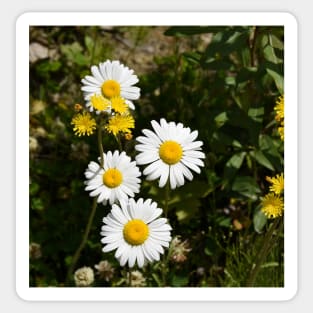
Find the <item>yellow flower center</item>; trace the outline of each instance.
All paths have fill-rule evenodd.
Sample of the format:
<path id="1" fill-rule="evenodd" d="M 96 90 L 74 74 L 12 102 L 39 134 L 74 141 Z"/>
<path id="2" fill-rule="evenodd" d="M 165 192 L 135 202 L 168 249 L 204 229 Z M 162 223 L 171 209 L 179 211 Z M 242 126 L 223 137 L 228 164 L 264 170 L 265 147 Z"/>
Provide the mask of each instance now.
<path id="1" fill-rule="evenodd" d="M 123 178 L 122 174 L 118 169 L 114 168 L 110 168 L 104 173 L 102 178 L 103 180 L 103 184 L 108 187 L 110 188 L 114 188 L 119 186 L 122 182 Z"/>
<path id="2" fill-rule="evenodd" d="M 149 229 L 147 225 L 141 220 L 139 219 L 135 219 L 130 221 L 124 226 L 123 233 L 123 235 L 126 242 L 132 245 L 139 245 L 143 244 L 148 237 L 149 233 Z"/>
<path id="3" fill-rule="evenodd" d="M 102 84 L 101 89 L 104 96 L 108 98 L 116 97 L 120 95 L 120 85 L 117 81 L 113 80 L 107 80 Z"/>
<path id="4" fill-rule="evenodd" d="M 95 109 L 99 111 L 103 111 L 109 109 L 110 107 L 110 102 L 109 100 L 105 98 L 101 95 L 94 94 L 90 99 L 92 105 Z"/>
<path id="5" fill-rule="evenodd" d="M 175 164 L 181 160 L 183 152 L 181 145 L 174 141 L 168 140 L 170 141 L 166 141 L 160 146 L 159 151 L 159 155 L 162 160 L 166 163 L 170 165 L 171 165 Z"/>

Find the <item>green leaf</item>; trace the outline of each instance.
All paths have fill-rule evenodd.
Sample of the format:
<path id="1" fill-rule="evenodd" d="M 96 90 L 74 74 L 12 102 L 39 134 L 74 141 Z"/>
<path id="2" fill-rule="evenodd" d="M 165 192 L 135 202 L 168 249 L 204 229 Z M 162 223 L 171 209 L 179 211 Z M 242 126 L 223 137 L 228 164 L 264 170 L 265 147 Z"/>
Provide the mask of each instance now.
<path id="1" fill-rule="evenodd" d="M 244 196 L 253 200 L 257 200 L 258 196 L 257 196 L 261 191 L 255 180 L 252 177 L 248 176 L 238 176 L 234 181 L 232 185 L 232 190 Z"/>
<path id="2" fill-rule="evenodd" d="M 261 107 L 253 108 L 249 108 L 248 112 L 248 116 L 253 120 L 258 123 L 261 123 L 263 120 L 264 112 L 264 108 L 262 105 Z"/>
<path id="3" fill-rule="evenodd" d="M 39 184 L 38 184 L 34 182 L 30 184 L 29 192 L 31 196 L 33 196 L 38 192 L 40 188 Z"/>
<path id="4" fill-rule="evenodd" d="M 163 285 L 160 279 L 156 273 L 152 273 L 152 276 L 155 281 L 160 288 L 162 285 Z"/>
<path id="5" fill-rule="evenodd" d="M 188 61 L 192 63 L 199 64 L 201 59 L 202 54 L 201 54 L 197 52 L 187 52 L 183 54 L 184 58 Z"/>
<path id="6" fill-rule="evenodd" d="M 221 216 L 216 219 L 216 223 L 221 227 L 225 227 L 227 228 L 231 226 L 231 219 L 232 218 L 228 217 Z"/>
<path id="7" fill-rule="evenodd" d="M 268 74 L 272 77 L 280 94 L 283 94 L 284 92 L 284 78 L 280 74 L 275 71 L 272 70 L 268 68 L 266 70 Z"/>
<path id="8" fill-rule="evenodd" d="M 44 209 L 44 206 L 43 201 L 39 198 L 33 198 L 31 201 L 31 209 L 35 210 L 39 210 L 39 211 Z"/>
<path id="9" fill-rule="evenodd" d="M 256 151 L 251 151 L 250 154 L 259 164 L 273 171 L 275 170 L 273 166 L 269 160 L 266 157 L 260 150 L 254 150 Z"/>
<path id="10" fill-rule="evenodd" d="M 189 279 L 188 276 L 182 276 L 174 275 L 172 279 L 172 286 L 175 287 L 182 287 L 188 284 Z"/>
<path id="11" fill-rule="evenodd" d="M 91 55 L 94 47 L 94 43 L 93 39 L 89 36 L 86 35 L 84 39 L 86 48 L 87 48 L 89 54 Z"/>
<path id="12" fill-rule="evenodd" d="M 257 210 L 254 215 L 253 218 L 253 222 L 254 228 L 257 233 L 261 233 L 262 231 L 262 230 L 266 224 L 267 220 L 267 218 L 264 213 L 260 210 Z"/>
<path id="13" fill-rule="evenodd" d="M 235 154 L 228 160 L 225 166 L 224 175 L 228 180 L 231 180 L 236 173 L 240 168 L 246 155 L 246 152 L 243 151 Z"/>
<path id="14" fill-rule="evenodd" d="M 222 126 L 226 123 L 228 119 L 227 114 L 226 112 L 223 112 L 219 114 L 214 118 L 214 120 L 218 128 Z"/>
<path id="15" fill-rule="evenodd" d="M 269 42 L 273 48 L 278 48 L 276 49 L 283 50 L 284 48 L 284 43 L 276 36 L 272 34 L 270 34 L 269 37 Z"/>

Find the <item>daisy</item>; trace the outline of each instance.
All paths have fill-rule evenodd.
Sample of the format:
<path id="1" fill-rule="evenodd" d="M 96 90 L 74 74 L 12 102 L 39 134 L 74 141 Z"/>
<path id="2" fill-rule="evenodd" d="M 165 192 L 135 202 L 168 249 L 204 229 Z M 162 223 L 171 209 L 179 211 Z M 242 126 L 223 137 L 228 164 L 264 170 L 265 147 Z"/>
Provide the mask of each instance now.
<path id="1" fill-rule="evenodd" d="M 97 200 L 98 203 L 102 202 L 106 204 L 108 199 L 111 205 L 118 200 L 127 200 L 128 197 L 134 197 L 134 194 L 139 192 L 140 184 L 140 179 L 138 178 L 141 174 L 134 160 L 132 163 L 130 157 L 124 152 L 119 153 L 117 150 L 113 154 L 109 150 L 107 154 L 103 153 L 104 163 L 103 168 L 97 163 L 93 161 L 90 162 L 85 172 L 85 177 L 87 178 L 85 191 L 90 191 L 90 197 L 98 197 Z"/>
<path id="2" fill-rule="evenodd" d="M 136 145 L 135 149 L 140 152 L 136 158 L 137 164 L 142 165 L 149 164 L 145 169 L 143 173 L 147 176 L 147 180 L 154 180 L 160 178 L 159 183 L 159 187 L 164 187 L 169 178 L 171 189 L 184 185 L 184 176 L 189 180 L 193 180 L 193 175 L 190 169 L 197 173 L 200 173 L 200 167 L 205 165 L 202 160 L 205 156 L 201 151 L 202 141 L 194 141 L 198 135 L 198 131 L 191 132 L 190 128 L 184 127 L 182 123 L 167 122 L 165 119 L 161 119 L 160 124 L 153 120 L 151 122 L 154 132 L 145 128 L 142 132 L 146 136 L 140 136 L 136 139 L 140 144 Z"/>
<path id="3" fill-rule="evenodd" d="M 139 81 L 137 76 L 133 74 L 135 72 L 117 61 L 113 61 L 107 60 L 107 61 L 96 66 L 95 65 L 91 67 L 92 76 L 88 75 L 82 79 L 83 86 L 81 88 L 84 93 L 84 97 L 87 102 L 86 106 L 92 111 L 95 109 L 91 101 L 92 95 L 100 95 L 109 100 L 116 97 L 122 97 L 130 109 L 135 109 L 134 105 L 131 100 L 137 100 L 140 96 L 140 88 L 133 86 Z"/>
<path id="4" fill-rule="evenodd" d="M 170 230 L 172 229 L 165 218 L 159 218 L 163 211 L 157 207 L 157 203 L 149 199 L 144 201 L 141 197 L 137 202 L 132 198 L 127 201 L 120 201 L 120 206 L 114 204 L 111 211 L 108 216 L 103 218 L 103 225 L 101 231 L 102 238 L 101 241 L 104 245 L 103 252 L 109 252 L 116 249 L 115 256 L 119 261 L 120 265 L 123 266 L 127 263 L 130 268 L 134 266 L 136 262 L 139 268 L 143 267 L 146 261 L 151 262 L 160 260 L 160 254 L 164 253 L 164 247 L 168 247 L 171 240 Z"/>

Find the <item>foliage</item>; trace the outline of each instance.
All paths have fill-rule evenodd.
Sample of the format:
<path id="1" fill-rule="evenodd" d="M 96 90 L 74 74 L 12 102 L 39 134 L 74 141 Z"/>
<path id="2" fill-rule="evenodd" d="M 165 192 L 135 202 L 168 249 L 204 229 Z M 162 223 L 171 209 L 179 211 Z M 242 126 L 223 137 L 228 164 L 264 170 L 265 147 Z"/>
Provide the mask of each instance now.
<path id="1" fill-rule="evenodd" d="M 265 234 L 271 223 L 260 210 L 260 198 L 267 192 L 268 186 L 265 178 L 284 171 L 284 147 L 277 130 L 274 108 L 276 99 L 283 94 L 284 47 L 283 28 L 261 26 L 175 27 L 166 28 L 154 27 L 31 27 L 30 32 L 30 43 L 37 42 L 48 48 L 48 56 L 33 61 L 30 65 L 30 172 L 30 242 L 40 243 L 42 257 L 30 259 L 30 286 L 64 286 L 67 271 L 73 254 L 80 242 L 89 214 L 92 201 L 84 190 L 84 171 L 89 161 L 98 157 L 96 138 L 88 137 L 76 138 L 70 125 L 75 103 L 83 103 L 80 81 L 89 71 L 91 65 L 110 59 L 118 59 L 125 62 L 139 73 L 141 97 L 136 103 L 134 139 L 145 128 L 150 128 L 150 121 L 164 117 L 199 131 L 198 139 L 203 141 L 206 156 L 204 169 L 192 182 L 170 193 L 169 214 L 174 236 L 178 235 L 187 240 L 192 250 L 187 256 L 187 261 L 180 263 L 169 261 L 167 284 L 176 287 L 190 286 L 195 287 L 237 287 L 244 286 L 259 251 Z M 96 276 L 95 286 L 125 286 L 124 271 L 115 260 L 113 253 L 103 254 L 101 250 L 100 235 L 101 221 L 111 208 L 100 206 L 97 211 L 87 244 L 83 251 L 78 266 L 92 266 L 105 259 L 115 266 L 114 276 L 109 282 Z M 283 232 L 281 228 L 274 234 L 275 241 L 254 285 L 275 287 L 283 286 L 284 267 Z M 158 188 L 156 182 L 143 182 L 140 196 L 153 199 L 164 206 L 164 189 Z M 160 264 L 156 263 L 147 266 L 143 271 L 148 286 L 160 286 L 162 278 Z M 124 148 L 132 158 L 134 154 L 135 139 L 122 142 Z M 113 136 L 104 138 L 103 144 L 106 150 L 117 148 Z M 148 41 L 154 34 L 157 38 L 152 42 Z M 163 43 L 164 50 L 156 48 Z"/>

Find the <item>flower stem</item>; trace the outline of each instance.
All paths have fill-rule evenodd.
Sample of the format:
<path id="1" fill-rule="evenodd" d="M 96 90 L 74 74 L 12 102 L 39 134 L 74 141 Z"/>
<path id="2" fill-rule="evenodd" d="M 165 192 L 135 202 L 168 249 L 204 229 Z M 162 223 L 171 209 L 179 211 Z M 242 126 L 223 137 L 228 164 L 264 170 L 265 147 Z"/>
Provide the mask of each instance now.
<path id="1" fill-rule="evenodd" d="M 165 198 L 164 213 L 166 219 L 168 215 L 169 203 L 169 197 L 170 189 L 170 185 L 169 180 L 166 184 L 165 189 Z"/>
<path id="2" fill-rule="evenodd" d="M 104 152 L 102 142 L 102 126 L 101 123 L 98 127 L 98 147 L 100 155 L 100 165 L 102 169 L 104 165 Z"/>
<path id="3" fill-rule="evenodd" d="M 69 285 L 71 278 L 73 272 L 79 259 L 80 255 L 86 244 L 93 222 L 96 211 L 97 205 L 97 198 L 99 197 L 95 197 L 93 200 L 92 206 L 88 221 L 85 230 L 83 237 L 80 244 L 75 253 L 72 259 L 72 261 L 67 273 L 66 281 L 66 285 Z M 98 129 L 98 147 L 100 155 L 100 164 L 103 169 L 104 161 L 104 152 L 102 142 L 102 130 L 101 123 Z"/>
<path id="4" fill-rule="evenodd" d="M 246 287 L 253 287 L 255 283 L 256 278 L 260 270 L 262 265 L 266 258 L 270 250 L 271 246 L 271 240 L 274 232 L 278 225 L 280 221 L 279 217 L 271 224 L 270 228 L 266 234 L 264 238 L 264 241 L 260 251 L 252 268 L 249 276 L 246 283 Z"/>
<path id="5" fill-rule="evenodd" d="M 84 248 L 87 241 L 96 211 L 97 205 L 97 198 L 96 196 L 93 200 L 93 203 L 91 211 L 87 225 L 81 242 L 73 257 L 71 264 L 67 273 L 67 280 L 66 278 L 67 285 L 68 285 L 71 279 L 72 274 L 83 249 Z"/>

